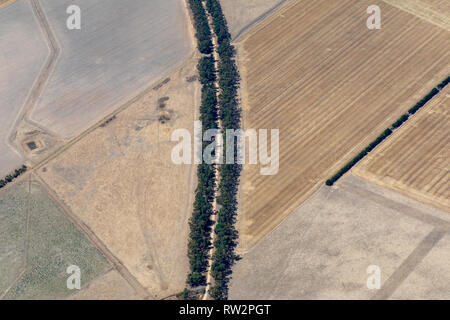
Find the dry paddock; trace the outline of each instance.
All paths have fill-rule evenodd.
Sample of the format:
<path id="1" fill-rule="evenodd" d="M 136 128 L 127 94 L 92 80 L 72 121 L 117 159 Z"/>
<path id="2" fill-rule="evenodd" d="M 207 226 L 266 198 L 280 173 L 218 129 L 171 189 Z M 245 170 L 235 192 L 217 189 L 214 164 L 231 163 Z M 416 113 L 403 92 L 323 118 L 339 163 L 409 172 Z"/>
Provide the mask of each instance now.
<path id="1" fill-rule="evenodd" d="M 193 56 L 183 67 L 169 75 L 162 83 L 152 85 L 113 118 L 91 132 L 39 169 L 39 174 L 46 184 L 77 218 L 87 226 L 147 291 L 149 297 L 157 299 L 166 297 L 183 290 L 188 269 L 187 248 L 188 220 L 191 215 L 195 182 L 195 167 L 191 165 L 176 165 L 171 160 L 171 150 L 178 143 L 170 141 L 171 133 L 176 129 L 185 128 L 192 131 L 200 98 L 200 85 L 198 81 L 188 81 L 196 72 L 197 57 Z M 86 296 L 92 297 L 92 292 L 107 296 L 107 284 L 100 282 L 87 291 Z"/>
<path id="2" fill-rule="evenodd" d="M 427 202 L 450 212 L 450 86 L 442 92 L 409 121 L 390 139 L 379 148 L 356 168 L 355 172 L 362 177 L 368 179 L 381 185 L 389 187 L 413 197 L 421 201 Z"/>
<path id="3" fill-rule="evenodd" d="M 336 187 L 331 188 L 323 186 L 268 235 L 246 253 L 234 268 L 230 288 L 230 299 L 450 299 L 450 214 L 348 174 Z M 370 274 L 366 269 L 372 265 L 380 267 L 380 290 L 369 289 L 366 284 Z"/>
<path id="4" fill-rule="evenodd" d="M 379 3 L 382 11 L 382 29 L 370 31 L 366 26 L 367 8 L 373 2 L 352 0 L 338 1 L 319 0 L 315 1 L 292 1 L 263 22 L 238 43 L 240 68 L 242 77 L 242 93 L 244 124 L 245 128 L 262 129 L 276 128 L 280 130 L 280 168 L 278 174 L 273 176 L 263 176 L 259 174 L 259 166 L 244 166 L 240 199 L 240 251 L 246 251 L 283 220 L 318 188 L 331 175 L 413 105 L 450 72 L 450 33 L 444 29 L 386 3 Z"/>

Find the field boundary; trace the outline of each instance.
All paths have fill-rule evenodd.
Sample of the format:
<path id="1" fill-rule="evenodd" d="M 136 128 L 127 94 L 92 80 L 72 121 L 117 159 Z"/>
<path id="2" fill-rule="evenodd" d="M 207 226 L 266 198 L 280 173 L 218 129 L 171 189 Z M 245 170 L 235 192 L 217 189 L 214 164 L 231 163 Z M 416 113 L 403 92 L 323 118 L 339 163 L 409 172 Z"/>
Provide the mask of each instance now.
<path id="1" fill-rule="evenodd" d="M 68 218 L 80 232 L 86 236 L 86 237 L 112 265 L 118 272 L 130 285 L 141 298 L 146 299 L 149 297 L 147 290 L 142 286 L 126 267 L 107 247 L 87 225 L 73 213 L 69 207 L 61 200 L 60 201 L 56 194 L 44 180 L 36 173 L 36 178 L 34 181 L 39 184 L 47 195 L 55 204 Z"/>
<path id="2" fill-rule="evenodd" d="M 252 29 L 252 28 L 260 23 L 266 18 L 278 10 L 284 5 L 291 0 L 280 0 L 274 7 L 257 17 L 252 21 L 241 29 L 236 36 L 231 39 L 234 41 L 239 41 L 240 37 L 245 35 L 246 32 Z"/>
<path id="3" fill-rule="evenodd" d="M 343 175 L 349 171 L 366 156 L 372 151 L 393 133 L 397 130 L 412 116 L 420 109 L 426 105 L 447 86 L 450 82 L 450 76 L 449 76 L 436 86 L 413 107 L 409 109 L 407 113 L 404 114 L 372 142 L 356 156 L 353 158 L 346 164 L 335 174 L 324 183 L 328 186 L 331 186 L 340 179 Z"/>

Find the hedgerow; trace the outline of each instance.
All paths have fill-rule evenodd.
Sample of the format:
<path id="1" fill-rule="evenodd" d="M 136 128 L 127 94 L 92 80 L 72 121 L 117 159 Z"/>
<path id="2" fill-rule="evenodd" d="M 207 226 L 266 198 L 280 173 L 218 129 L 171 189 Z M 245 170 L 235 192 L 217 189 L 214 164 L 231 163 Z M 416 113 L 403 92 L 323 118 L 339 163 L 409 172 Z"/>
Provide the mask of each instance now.
<path id="1" fill-rule="evenodd" d="M 217 202 L 220 207 L 214 231 L 216 235 L 214 243 L 214 252 L 212 258 L 211 274 L 215 282 L 209 292 L 213 299 L 228 299 L 228 283 L 230 278 L 232 266 L 238 257 L 234 252 L 239 234 L 235 228 L 237 209 L 237 196 L 240 174 L 242 169 L 240 164 L 224 164 L 219 167 L 220 179 L 218 190 Z M 206 7 L 212 18 L 214 31 L 217 36 L 218 44 L 217 52 L 219 56 L 218 71 L 218 81 L 220 89 L 219 100 L 219 115 L 223 129 L 240 129 L 241 113 L 238 101 L 238 90 L 240 78 L 234 58 L 235 52 L 234 48 L 231 44 L 231 37 L 219 1 L 215 0 L 206 0 Z M 234 159 L 236 159 L 237 153 L 236 141 L 234 141 Z M 224 135 L 224 150 L 226 150 L 227 139 Z"/>
<path id="2" fill-rule="evenodd" d="M 202 4 L 202 1 L 198 0 L 189 0 L 189 4 L 192 12 L 193 13 L 194 25 L 196 32 L 197 43 L 198 49 L 202 54 L 208 54 L 212 53 L 213 49 L 212 37 L 207 18 L 205 11 Z"/>
<path id="3" fill-rule="evenodd" d="M 195 192 L 195 198 L 193 208 L 193 212 L 189 222 L 190 230 L 188 244 L 188 255 L 190 270 L 187 279 L 187 284 L 191 287 L 196 287 L 206 285 L 206 278 L 205 274 L 207 270 L 211 243 L 212 222 L 211 217 L 214 213 L 213 204 L 215 192 L 215 183 L 216 169 L 214 165 L 210 164 L 199 164 L 197 168 L 197 175 L 198 183 Z M 200 57 L 197 67 L 199 74 L 199 79 L 202 86 L 202 90 L 200 112 L 200 119 L 205 130 L 218 128 L 217 96 L 215 87 L 216 75 L 213 56 L 211 55 L 213 48 L 211 37 L 211 33 L 204 8 L 200 0 L 189 0 L 190 7 L 193 12 L 199 51 L 208 55 Z M 207 143 L 203 143 L 202 148 L 206 147 Z"/>
<path id="4" fill-rule="evenodd" d="M 354 158 L 350 161 L 334 175 L 330 179 L 326 180 L 326 185 L 331 186 L 341 177 L 347 172 L 362 159 L 379 144 L 392 134 L 393 130 L 399 128 L 402 124 L 408 120 L 410 116 L 414 114 L 435 96 L 444 88 L 450 83 L 450 75 L 440 83 L 434 88 L 426 95 L 412 108 L 407 113 L 402 115 L 397 121 L 392 124 L 391 128 L 387 129 Z"/>
<path id="5" fill-rule="evenodd" d="M 6 186 L 6 185 L 14 180 L 22 174 L 26 172 L 27 171 L 27 167 L 28 166 L 24 165 L 23 166 L 17 169 L 12 173 L 8 175 L 3 179 L 0 179 L 0 189 Z"/>

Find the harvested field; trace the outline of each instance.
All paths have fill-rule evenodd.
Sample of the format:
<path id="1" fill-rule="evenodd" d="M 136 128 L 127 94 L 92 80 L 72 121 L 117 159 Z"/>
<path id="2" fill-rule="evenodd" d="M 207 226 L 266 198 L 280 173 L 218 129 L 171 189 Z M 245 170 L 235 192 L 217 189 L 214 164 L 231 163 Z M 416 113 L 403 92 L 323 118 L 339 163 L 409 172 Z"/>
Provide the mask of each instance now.
<path id="1" fill-rule="evenodd" d="M 40 31 L 39 26 L 33 14 L 29 1 L 17 1 L 6 7 L 0 9 L 0 111 L 1 115 L 0 120 L 0 177 L 4 176 L 23 164 L 22 158 L 8 143 L 8 138 L 30 90 L 43 65 L 48 54 L 48 49 Z"/>
<path id="2" fill-rule="evenodd" d="M 449 247 L 450 217 L 447 213 L 361 179 L 353 176 L 346 176 L 335 188 L 323 186 L 274 230 L 246 253 L 233 269 L 233 277 L 230 283 L 230 299 L 422 299 L 450 299 Z M 371 265 L 379 266 L 381 273 L 381 290 L 369 290 L 366 285 L 369 275 L 366 269 Z"/>
<path id="3" fill-rule="evenodd" d="M 434 25 L 387 4 L 380 4 L 383 15 L 382 30 L 369 30 L 366 26 L 367 8 L 373 2 L 352 0 L 338 1 L 319 0 L 315 1 L 293 1 L 267 19 L 241 41 L 239 48 L 240 66 L 242 78 L 242 94 L 245 129 L 280 129 L 280 168 L 278 174 L 271 176 L 260 176 L 259 166 L 249 165 L 244 166 L 240 204 L 240 251 L 247 250 L 283 220 L 306 199 L 330 176 L 396 120 L 450 73 L 450 33 Z"/>
<path id="4" fill-rule="evenodd" d="M 450 2 L 447 0 L 383 0 L 383 1 L 400 9 L 404 10 L 421 18 L 427 21 L 443 28 L 450 32 Z"/>
<path id="5" fill-rule="evenodd" d="M 83 222 L 146 289 L 150 298 L 163 298 L 183 290 L 188 269 L 188 260 L 186 255 L 188 223 L 192 210 L 195 176 L 194 165 L 175 165 L 171 160 L 171 150 L 177 143 L 169 141 L 172 131 L 179 128 L 193 129 L 196 111 L 200 102 L 200 85 L 198 81 L 187 82 L 187 79 L 197 74 L 196 65 L 198 57 L 194 56 L 180 69 L 168 76 L 169 80 L 155 90 L 155 84 L 150 84 L 147 90 L 127 104 L 126 108 L 74 144 L 39 170 L 39 175 L 75 215 Z M 160 108 L 162 97 L 166 106 Z"/>
<path id="6" fill-rule="evenodd" d="M 139 296 L 135 293 L 133 289 L 121 276 L 116 270 L 112 270 L 107 273 L 99 277 L 90 283 L 84 288 L 80 291 L 68 298 L 71 300 L 129 300 L 133 299 L 134 300 L 139 299 Z"/>
<path id="7" fill-rule="evenodd" d="M 450 88 L 449 86 L 412 118 L 386 142 L 354 169 L 355 173 L 362 177 L 379 184 L 389 187 L 413 197 L 421 201 L 427 202 L 450 212 Z"/>
<path id="8" fill-rule="evenodd" d="M 72 138 L 104 117 L 145 88 L 150 82 L 154 82 L 187 59 L 192 51 L 192 47 L 184 1 L 178 0 L 135 0 L 131 1 L 111 0 L 41 0 L 41 4 L 60 47 L 60 53 L 54 70 L 42 95 L 30 115 L 31 119 L 63 138 Z M 68 30 L 66 26 L 66 8 L 70 5 L 78 5 L 81 9 L 81 30 Z"/>
<path id="9" fill-rule="evenodd" d="M 72 223 L 50 199 L 37 183 L 31 182 L 22 182 L 0 193 L 1 246 L 0 253 L 0 297 L 4 295 L 4 299 L 63 299 L 74 292 L 67 288 L 66 281 L 69 276 L 66 272 L 67 266 L 76 265 L 81 268 L 81 284 L 85 285 L 111 267 L 109 263 L 95 247 Z"/>
<path id="10" fill-rule="evenodd" d="M 286 1 L 287 0 L 248 0 L 244 1 L 240 0 L 221 0 L 220 2 L 229 27 L 229 31 L 232 37 L 235 38 L 248 29 L 255 23 L 261 20 L 274 9 Z"/>

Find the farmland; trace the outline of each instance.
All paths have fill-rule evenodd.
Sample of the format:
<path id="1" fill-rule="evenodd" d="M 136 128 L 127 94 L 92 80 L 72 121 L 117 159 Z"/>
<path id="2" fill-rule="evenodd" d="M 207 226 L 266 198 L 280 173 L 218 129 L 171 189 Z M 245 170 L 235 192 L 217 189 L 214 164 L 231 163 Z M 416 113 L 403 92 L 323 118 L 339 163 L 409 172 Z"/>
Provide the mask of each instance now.
<path id="1" fill-rule="evenodd" d="M 332 1 L 321 0 L 313 2 L 297 1 L 291 2 L 265 20 L 241 40 L 238 48 L 242 81 L 242 103 L 245 129 L 280 129 L 280 170 L 276 176 L 261 176 L 257 165 L 245 165 L 240 196 L 240 251 L 245 252 L 282 221 L 315 191 L 332 174 L 387 128 L 443 79 L 450 72 L 450 35 L 447 31 L 388 4 L 380 3 L 383 14 L 383 27 L 379 30 L 370 30 L 365 26 L 366 10 L 371 1 Z"/>
<path id="2" fill-rule="evenodd" d="M 247 29 L 255 22 L 259 21 L 279 5 L 280 5 L 287 0 L 248 0 L 244 1 L 238 0 L 220 0 L 229 28 L 229 32 L 234 39 Z"/>
<path id="3" fill-rule="evenodd" d="M 389 140 L 385 143 L 355 169 L 355 173 L 364 178 L 377 183 L 394 189 L 420 200 L 450 211 L 450 191 L 449 187 L 450 175 L 450 88 L 448 87 L 419 112 Z"/>
<path id="4" fill-rule="evenodd" d="M 450 32 L 450 2 L 446 0 L 382 0 L 385 2 L 406 11 L 419 17 L 427 21 L 443 28 Z"/>
<path id="5" fill-rule="evenodd" d="M 82 271 L 81 283 L 85 285 L 111 267 L 109 263 L 105 258 L 85 237 L 60 210 L 46 194 L 42 188 L 33 181 L 18 184 L 0 194 L 1 245 L 0 254 L 0 295 L 6 299 L 60 299 L 66 297 L 73 292 L 67 288 L 66 282 L 68 275 L 65 269 L 71 265 L 78 265 Z"/>
<path id="6" fill-rule="evenodd" d="M 176 0 L 134 0 L 129 2 L 96 0 L 65 0 L 61 1 L 43 0 L 41 5 L 57 38 L 60 51 L 57 63 L 45 89 L 30 116 L 36 122 L 63 138 L 70 138 L 95 123 L 142 90 L 151 82 L 155 81 L 184 61 L 192 50 L 183 2 Z M 72 4 L 80 6 L 82 13 L 82 21 L 81 30 L 67 30 L 65 9 Z"/>
<path id="7" fill-rule="evenodd" d="M 180 291 L 184 288 L 188 267 L 188 260 L 186 255 L 188 222 L 191 213 L 195 183 L 194 165 L 177 165 L 171 161 L 171 151 L 176 143 L 169 141 L 172 131 L 179 128 L 185 128 L 192 131 L 200 99 L 200 84 L 192 77 L 197 75 L 196 64 L 198 56 L 193 56 L 178 70 L 166 76 L 164 80 L 151 85 L 140 94 L 131 100 L 116 114 L 39 169 L 39 175 L 44 181 L 67 206 L 70 211 L 88 227 L 142 286 L 151 298 L 163 298 Z"/>
<path id="8" fill-rule="evenodd" d="M 246 253 L 233 269 L 233 277 L 230 284 L 230 299 L 441 299 L 449 299 L 450 273 L 449 263 L 450 217 L 448 213 L 348 174 L 334 189 L 324 185 L 269 234 Z M 367 268 L 372 265 L 378 266 L 381 271 L 381 290 L 368 290 L 366 283 L 368 275 Z"/>
<path id="9" fill-rule="evenodd" d="M 112 270 L 92 281 L 87 285 L 79 291 L 72 295 L 68 297 L 68 299 L 75 300 L 118 300 L 139 299 L 140 297 L 135 293 L 133 289 L 121 276 L 116 270 Z"/>
<path id="10" fill-rule="evenodd" d="M 20 156 L 7 142 L 12 128 L 25 102 L 27 95 L 33 84 L 48 54 L 48 49 L 41 35 L 38 24 L 34 17 L 32 9 L 28 1 L 17 1 L 0 10 L 0 110 L 1 114 L 0 121 L 0 177 L 2 178 L 23 163 Z M 28 54 L 33 51 L 32 55 Z"/>

